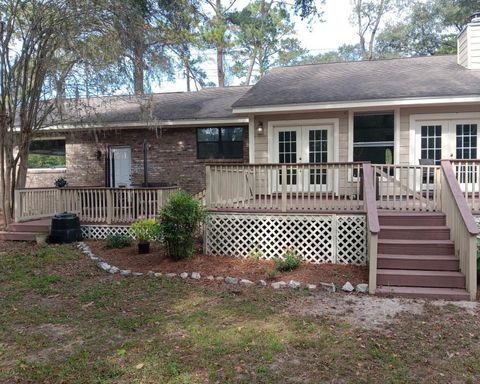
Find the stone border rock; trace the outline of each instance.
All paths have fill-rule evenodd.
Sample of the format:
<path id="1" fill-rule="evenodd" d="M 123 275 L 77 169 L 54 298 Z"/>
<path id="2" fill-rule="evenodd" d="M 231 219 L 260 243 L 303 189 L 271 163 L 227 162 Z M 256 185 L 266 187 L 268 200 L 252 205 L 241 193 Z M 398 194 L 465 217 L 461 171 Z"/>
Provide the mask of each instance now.
<path id="1" fill-rule="evenodd" d="M 202 277 L 199 272 L 192 272 L 190 275 L 187 271 L 179 274 L 175 273 L 163 273 L 150 271 L 145 274 L 141 272 L 134 272 L 130 270 L 122 270 L 115 266 L 111 265 L 101 258 L 93 254 L 89 246 L 84 242 L 79 242 L 77 245 L 81 252 L 97 265 L 97 267 L 105 272 L 112 274 L 119 274 L 124 277 L 131 276 L 141 276 L 145 275 L 153 277 L 160 277 L 164 276 L 170 278 L 175 277 L 179 277 L 184 280 L 189 278 L 193 280 L 200 280 Z M 336 293 L 337 289 L 334 283 L 326 283 L 320 282 L 320 285 L 306 283 L 304 284 L 295 280 L 290 280 L 289 282 L 281 281 L 270 283 L 270 288 L 277 289 L 281 289 L 285 288 L 298 289 L 302 288 L 311 291 L 319 289 L 330 293 Z M 208 275 L 203 279 L 211 281 L 222 281 L 227 284 L 234 285 L 251 286 L 268 287 L 269 285 L 265 280 L 259 280 L 255 282 L 243 278 L 227 276 L 218 276 Z M 368 293 L 368 284 L 358 284 L 355 288 L 350 282 L 346 282 L 342 289 L 346 293 Z"/>

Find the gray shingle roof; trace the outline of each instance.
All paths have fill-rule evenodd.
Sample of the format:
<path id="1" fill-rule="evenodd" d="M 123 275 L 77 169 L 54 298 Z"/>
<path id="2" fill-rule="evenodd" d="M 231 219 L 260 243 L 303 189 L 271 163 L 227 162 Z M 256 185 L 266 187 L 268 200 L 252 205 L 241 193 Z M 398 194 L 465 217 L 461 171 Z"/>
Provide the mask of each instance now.
<path id="1" fill-rule="evenodd" d="M 140 98 L 135 96 L 121 96 L 99 97 L 88 99 L 71 99 L 67 101 L 61 119 L 58 115 L 53 118 L 54 122 L 89 123 L 105 123 L 138 122 L 153 120 L 174 120 L 178 121 L 187 120 L 234 118 L 231 105 L 251 87 L 226 87 L 224 88 L 208 88 L 195 92 L 157 93 Z"/>
<path id="2" fill-rule="evenodd" d="M 457 64 L 457 59 L 455 55 L 399 59 L 323 64 L 276 68 L 260 79 L 258 83 L 237 101 L 233 104 L 233 108 L 293 104 L 333 102 L 407 98 L 480 95 L 480 70 L 469 70 Z"/>

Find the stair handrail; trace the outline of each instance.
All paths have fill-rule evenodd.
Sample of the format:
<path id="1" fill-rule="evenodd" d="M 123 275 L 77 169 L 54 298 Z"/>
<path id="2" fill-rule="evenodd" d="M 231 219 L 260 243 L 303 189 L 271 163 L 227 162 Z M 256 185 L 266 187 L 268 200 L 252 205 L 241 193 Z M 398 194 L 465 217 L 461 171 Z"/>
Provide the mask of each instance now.
<path id="1" fill-rule="evenodd" d="M 369 274 L 369 293 L 374 294 L 376 289 L 377 265 L 378 239 L 378 234 L 380 231 L 376 198 L 376 194 L 374 186 L 373 168 L 370 163 L 365 163 L 362 165 L 363 173 L 363 194 L 364 206 L 367 218 L 367 236 L 368 252 Z"/>
<path id="2" fill-rule="evenodd" d="M 441 208 L 446 216 L 447 224 L 451 230 L 451 237 L 455 245 L 455 253 L 460 262 L 460 270 L 465 274 L 466 280 L 466 288 L 470 295 L 471 300 L 475 300 L 477 287 L 477 237 L 480 232 L 463 193 L 458 182 L 452 167 L 451 161 L 442 159 L 441 164 L 442 171 Z"/>

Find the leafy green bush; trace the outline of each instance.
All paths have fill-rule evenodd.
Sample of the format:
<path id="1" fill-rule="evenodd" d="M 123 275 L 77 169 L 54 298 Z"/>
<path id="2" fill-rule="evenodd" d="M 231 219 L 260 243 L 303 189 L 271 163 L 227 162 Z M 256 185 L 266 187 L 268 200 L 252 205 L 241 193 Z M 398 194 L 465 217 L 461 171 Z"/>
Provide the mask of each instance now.
<path id="1" fill-rule="evenodd" d="M 179 260 L 191 257 L 195 252 L 195 233 L 198 229 L 201 222 L 205 219 L 206 213 L 199 201 L 190 196 L 189 194 L 183 191 L 179 191 L 171 194 L 159 217 L 161 232 L 164 241 L 167 247 L 169 257 L 174 260 Z"/>
<path id="2" fill-rule="evenodd" d="M 154 219 L 141 219 L 131 225 L 131 231 L 136 240 L 140 243 L 147 243 L 150 241 L 156 240 L 159 238 L 160 228 L 159 223 Z"/>
<path id="3" fill-rule="evenodd" d="M 283 256 L 275 259 L 275 267 L 277 271 L 284 272 L 293 270 L 299 267 L 302 260 L 302 256 L 293 250 L 287 250 Z"/>
<path id="4" fill-rule="evenodd" d="M 113 235 L 108 235 L 106 239 L 106 247 L 109 249 L 120 248 L 124 248 L 130 246 L 133 240 L 129 237 L 124 235 L 115 234 Z"/>

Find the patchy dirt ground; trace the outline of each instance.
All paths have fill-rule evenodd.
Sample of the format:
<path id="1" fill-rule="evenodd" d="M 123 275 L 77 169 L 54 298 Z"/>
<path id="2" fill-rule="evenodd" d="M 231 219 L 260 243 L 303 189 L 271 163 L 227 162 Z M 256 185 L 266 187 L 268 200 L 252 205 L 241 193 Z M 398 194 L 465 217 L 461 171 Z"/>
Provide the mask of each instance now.
<path id="1" fill-rule="evenodd" d="M 130 247 L 119 249 L 107 249 L 104 241 L 88 241 L 87 243 L 95 254 L 101 257 L 111 264 L 123 269 L 128 269 L 139 272 L 146 272 L 150 271 L 167 273 L 198 272 L 203 275 L 224 276 L 233 276 L 248 279 L 253 281 L 262 279 L 280 281 L 296 280 L 305 283 L 317 284 L 321 282 L 334 283 L 338 286 L 342 286 L 347 280 L 354 284 L 368 282 L 368 269 L 363 266 L 323 264 L 318 265 L 303 263 L 297 270 L 273 274 L 274 265 L 273 261 L 242 259 L 230 257 L 219 257 L 207 256 L 200 253 L 191 259 L 180 261 L 172 261 L 167 257 L 163 248 L 156 244 L 151 244 L 151 253 L 144 255 L 139 255 L 135 244 Z"/>
<path id="2" fill-rule="evenodd" d="M 385 299 L 336 293 L 281 290 L 225 285 L 206 285 L 202 282 L 162 277 L 122 277 L 103 273 L 72 246 L 38 246 L 25 243 L 0 244 L 0 383 L 193 383 L 338 383 L 351 384 L 419 383 L 436 384 L 480 382 L 480 315 L 477 303 L 456 303 Z"/>
<path id="3" fill-rule="evenodd" d="M 362 296 L 347 294 L 322 294 L 299 298 L 290 303 L 288 310 L 289 311 L 303 315 L 312 315 L 318 317 L 327 317 L 331 319 L 340 319 L 355 327 L 369 329 L 378 329 L 388 323 L 398 321 L 398 315 L 403 314 L 414 315 L 420 315 L 424 313 L 425 304 L 441 307 L 449 305 L 464 309 L 471 315 L 478 316 L 480 311 L 480 305 L 476 302 L 457 302 L 417 300 L 396 298 L 382 298 L 371 296 Z"/>

